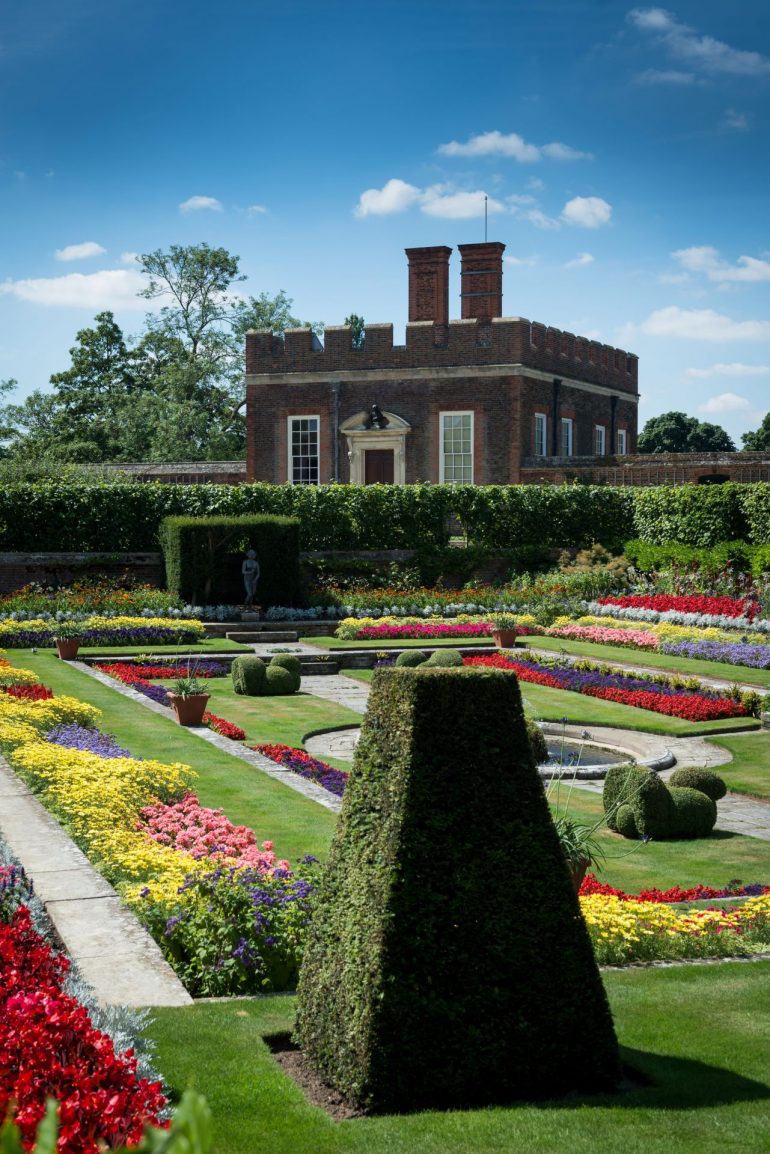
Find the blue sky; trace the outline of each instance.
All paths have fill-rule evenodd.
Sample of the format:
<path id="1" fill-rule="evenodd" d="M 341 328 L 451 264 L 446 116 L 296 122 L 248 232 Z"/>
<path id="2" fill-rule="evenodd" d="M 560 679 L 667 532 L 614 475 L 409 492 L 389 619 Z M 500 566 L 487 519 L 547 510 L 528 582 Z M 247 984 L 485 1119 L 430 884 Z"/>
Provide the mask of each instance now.
<path id="1" fill-rule="evenodd" d="M 676 0 L 669 9 L 603 0 L 326 0 L 220 0 L 219 4 L 171 0 L 25 0 L 0 10 L 0 378 L 18 378 L 18 400 L 67 366 L 76 331 L 110 307 L 127 333 L 138 332 L 147 303 L 134 296 L 142 281 L 131 254 L 204 241 L 240 255 L 246 293 L 287 291 L 300 317 L 336 324 L 353 310 L 372 322 L 392 321 L 402 341 L 407 302 L 405 247 L 444 244 L 454 247 L 449 315 L 459 316 L 459 244 L 483 240 L 483 197 L 489 197 L 489 239 L 505 242 L 504 311 L 627 348 L 640 356 L 641 422 L 672 407 L 720 424 L 735 438 L 758 425 L 770 406 L 770 25 L 763 0 Z"/>

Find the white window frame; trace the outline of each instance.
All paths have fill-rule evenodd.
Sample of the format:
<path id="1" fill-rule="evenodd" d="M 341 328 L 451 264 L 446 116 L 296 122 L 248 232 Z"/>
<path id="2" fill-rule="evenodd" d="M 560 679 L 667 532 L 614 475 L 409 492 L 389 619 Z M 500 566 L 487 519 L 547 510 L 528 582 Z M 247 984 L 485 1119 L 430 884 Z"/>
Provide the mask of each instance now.
<path id="1" fill-rule="evenodd" d="M 321 419 L 319 414 L 293 414 L 287 417 L 287 471 L 289 484 L 320 484 Z M 295 479 L 295 459 L 299 461 L 299 457 L 295 458 L 293 440 L 294 423 L 300 421 L 316 421 L 317 457 L 316 455 L 318 479 L 314 481 L 305 481 L 301 479 Z"/>
<path id="2" fill-rule="evenodd" d="M 616 454 L 619 455 L 627 455 L 627 430 L 624 428 L 619 428 L 616 432 L 617 445 Z"/>
<path id="3" fill-rule="evenodd" d="M 598 424 L 595 427 L 595 455 L 597 457 L 606 455 L 607 438 L 606 435 L 606 426 Z"/>
<path id="4" fill-rule="evenodd" d="M 543 457 L 548 457 L 548 421 L 547 414 L 540 412 L 535 412 L 534 417 L 534 456 Z M 538 442 L 538 434 L 539 426 L 542 430 L 542 451 L 539 447 Z"/>
<path id="5" fill-rule="evenodd" d="M 448 410 L 439 412 L 439 483 L 458 484 L 474 484 L 474 469 L 475 465 L 474 456 L 475 417 L 474 410 Z M 457 481 L 453 479 L 447 481 L 446 474 L 445 427 L 445 417 L 464 417 L 470 417 L 470 480 Z"/>
<path id="6" fill-rule="evenodd" d="M 573 418 L 565 417 L 561 417 L 561 425 L 560 456 L 565 457 L 572 457 L 574 449 L 574 422 Z"/>

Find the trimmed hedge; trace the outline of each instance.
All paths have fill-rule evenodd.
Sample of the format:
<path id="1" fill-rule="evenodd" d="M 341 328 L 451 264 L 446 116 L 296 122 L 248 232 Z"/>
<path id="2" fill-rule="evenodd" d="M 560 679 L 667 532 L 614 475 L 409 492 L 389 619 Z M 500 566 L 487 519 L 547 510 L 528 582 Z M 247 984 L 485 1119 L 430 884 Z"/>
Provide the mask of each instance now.
<path id="1" fill-rule="evenodd" d="M 419 650 L 405 650 L 398 655 L 395 662 L 395 667 L 402 667 L 413 668 L 424 664 L 427 660 L 427 654 Z"/>
<path id="2" fill-rule="evenodd" d="M 742 538 L 756 544 L 770 545 L 770 483 L 647 487 L 643 488 L 575 485 L 484 486 L 418 485 L 215 485 L 71 483 L 47 479 L 39 482 L 18 482 L 0 487 L 0 551 L 141 551 L 156 548 L 160 523 L 166 516 L 237 516 L 261 514 L 298 517 L 300 524 L 300 548 L 306 550 L 444 547 L 449 543 L 450 516 L 458 517 L 471 544 L 494 551 L 515 549 L 526 562 L 542 558 L 549 548 L 582 548 L 597 542 L 616 550 L 630 534 L 656 544 L 672 540 L 699 547 Z"/>
<path id="3" fill-rule="evenodd" d="M 430 655 L 424 665 L 430 668 L 444 667 L 451 668 L 458 668 L 463 666 L 463 659 L 458 650 L 448 648 L 446 649 L 437 649 Z"/>
<path id="4" fill-rule="evenodd" d="M 722 541 L 712 547 L 700 547 L 680 544 L 676 541 L 666 541 L 657 545 L 637 538 L 625 543 L 623 551 L 628 560 L 638 569 L 645 572 L 673 567 L 685 568 L 696 567 L 708 574 L 717 574 L 729 565 L 742 572 L 750 572 L 758 578 L 770 571 L 770 545 L 753 545 L 743 541 Z"/>
<path id="5" fill-rule="evenodd" d="M 258 656 L 244 656 L 235 657 L 231 667 L 231 676 L 234 690 L 237 695 L 258 696 L 264 694 L 266 685 L 266 665 Z"/>
<path id="6" fill-rule="evenodd" d="M 239 604 L 246 598 L 240 567 L 247 550 L 255 548 L 261 569 L 255 600 L 264 605 L 278 604 L 291 605 L 298 603 L 301 596 L 301 582 L 299 558 L 299 521 L 294 518 L 263 515 L 236 517 L 168 517 L 161 524 L 159 536 L 164 555 L 167 587 L 193 604 L 201 605 L 222 603 Z"/>
<path id="7" fill-rule="evenodd" d="M 298 989 L 297 1038 L 316 1067 L 349 1100 L 372 1112 L 475 1106 L 611 1089 L 619 1079 L 618 1054 L 610 1013 L 569 872 L 530 751 L 517 680 L 497 670 L 401 669 L 377 669 L 342 810 L 310 927 Z"/>
<path id="8" fill-rule="evenodd" d="M 716 783 L 724 784 L 717 775 L 693 768 L 678 770 L 679 781 L 668 787 L 654 771 L 636 766 L 614 766 L 607 771 L 603 793 L 603 802 L 609 828 L 630 839 L 647 838 L 658 840 L 690 839 L 708 836 L 716 823 L 717 811 L 713 794 L 718 791 Z"/>
<path id="9" fill-rule="evenodd" d="M 264 693 L 268 695 L 290 695 L 297 692 L 300 687 L 300 676 L 280 665 L 276 665 L 271 662 L 266 669 L 266 681 Z"/>
<path id="10" fill-rule="evenodd" d="M 669 791 L 672 803 L 671 836 L 680 839 L 692 839 L 708 837 L 716 822 L 717 813 L 715 801 L 696 788 L 671 787 Z"/>
<path id="11" fill-rule="evenodd" d="M 668 783 L 669 787 L 695 789 L 706 795 L 715 802 L 724 797 L 728 791 L 725 781 L 714 772 L 702 767 L 690 767 L 684 766 L 677 769 L 670 775 Z"/>

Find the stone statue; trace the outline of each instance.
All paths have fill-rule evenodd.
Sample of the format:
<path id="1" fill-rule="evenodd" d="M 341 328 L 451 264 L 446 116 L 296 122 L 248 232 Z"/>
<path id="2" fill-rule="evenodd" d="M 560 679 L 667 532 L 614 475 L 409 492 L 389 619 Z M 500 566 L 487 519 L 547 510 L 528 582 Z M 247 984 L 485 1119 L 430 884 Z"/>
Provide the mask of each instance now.
<path id="1" fill-rule="evenodd" d="M 245 605 L 250 606 L 253 604 L 257 589 L 257 585 L 260 575 L 260 567 L 256 553 L 253 549 L 248 551 L 242 565 L 242 571 L 243 579 L 246 595 Z"/>
<path id="2" fill-rule="evenodd" d="M 379 406 L 374 402 L 371 407 L 369 422 L 369 427 L 376 429 L 383 429 L 388 423 Z"/>

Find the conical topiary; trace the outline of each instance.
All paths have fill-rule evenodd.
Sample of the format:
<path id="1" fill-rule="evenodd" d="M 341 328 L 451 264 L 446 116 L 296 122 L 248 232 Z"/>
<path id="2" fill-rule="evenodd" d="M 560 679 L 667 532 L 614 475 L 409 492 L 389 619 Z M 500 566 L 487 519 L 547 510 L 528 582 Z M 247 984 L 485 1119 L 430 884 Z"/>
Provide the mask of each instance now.
<path id="1" fill-rule="evenodd" d="M 619 1078 L 618 1050 L 609 1009 L 577 898 L 532 757 L 516 677 L 499 670 L 420 669 L 377 669 L 337 831 L 309 934 L 298 990 L 297 1038 L 320 1073 L 349 1100 L 373 1112 L 489 1105 L 566 1093 L 610 1090 Z"/>

